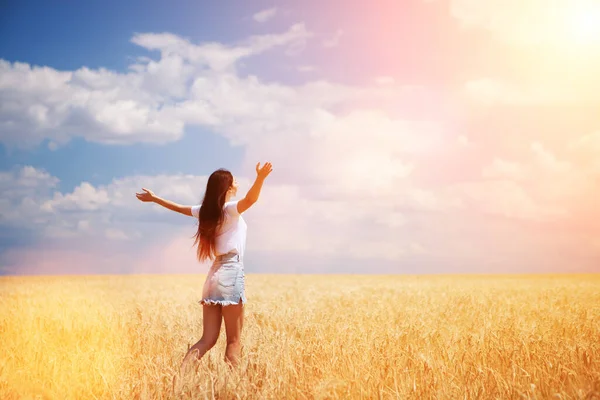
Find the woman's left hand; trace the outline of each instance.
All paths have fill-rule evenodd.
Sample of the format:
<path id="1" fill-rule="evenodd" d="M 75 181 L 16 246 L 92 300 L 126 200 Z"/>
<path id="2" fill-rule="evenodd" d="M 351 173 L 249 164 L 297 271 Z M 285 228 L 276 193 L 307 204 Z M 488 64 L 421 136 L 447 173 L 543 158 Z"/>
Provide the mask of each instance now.
<path id="1" fill-rule="evenodd" d="M 141 189 L 145 192 L 143 193 L 136 193 L 136 197 L 141 201 L 146 202 L 153 202 L 156 197 L 156 196 L 152 191 L 145 188 Z"/>

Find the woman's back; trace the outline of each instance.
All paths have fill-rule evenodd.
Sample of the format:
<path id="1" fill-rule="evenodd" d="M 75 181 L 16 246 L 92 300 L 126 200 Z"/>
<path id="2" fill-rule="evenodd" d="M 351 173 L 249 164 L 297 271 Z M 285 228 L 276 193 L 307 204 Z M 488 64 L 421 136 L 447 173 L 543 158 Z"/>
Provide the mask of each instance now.
<path id="1" fill-rule="evenodd" d="M 217 228 L 215 239 L 215 255 L 226 254 L 230 252 L 236 252 L 242 259 L 245 249 L 247 226 L 242 216 L 237 209 L 237 205 L 238 201 L 231 201 L 224 204 L 224 210 L 223 221 Z M 192 216 L 198 218 L 201 205 L 192 207 Z"/>

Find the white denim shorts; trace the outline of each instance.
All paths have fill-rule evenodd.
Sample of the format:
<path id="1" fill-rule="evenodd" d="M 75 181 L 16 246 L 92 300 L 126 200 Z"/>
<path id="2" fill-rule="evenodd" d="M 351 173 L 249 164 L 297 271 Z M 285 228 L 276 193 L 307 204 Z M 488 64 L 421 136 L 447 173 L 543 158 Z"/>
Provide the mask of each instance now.
<path id="1" fill-rule="evenodd" d="M 223 306 L 239 304 L 241 302 L 246 304 L 245 289 L 245 278 L 243 264 L 240 260 L 240 256 L 236 253 L 229 253 L 217 256 L 210 269 L 203 287 L 202 299 L 199 304 L 206 305 L 219 305 Z"/>

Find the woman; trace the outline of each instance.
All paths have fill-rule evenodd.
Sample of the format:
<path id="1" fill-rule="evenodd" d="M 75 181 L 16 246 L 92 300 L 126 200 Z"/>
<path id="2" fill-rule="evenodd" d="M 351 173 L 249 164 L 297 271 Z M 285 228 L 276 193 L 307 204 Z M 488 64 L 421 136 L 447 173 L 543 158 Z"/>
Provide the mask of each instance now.
<path id="1" fill-rule="evenodd" d="M 237 365 L 241 354 L 240 338 L 242 329 L 245 295 L 243 259 L 246 239 L 246 224 L 242 217 L 243 213 L 256 203 L 265 179 L 272 171 L 272 164 L 268 162 L 263 166 L 256 165 L 256 180 L 244 198 L 238 201 L 231 201 L 232 197 L 236 196 L 238 185 L 230 172 L 224 169 L 220 169 L 212 173 L 208 180 L 202 205 L 185 206 L 160 198 L 151 191 L 143 188 L 143 193 L 136 193 L 136 197 L 143 202 L 153 202 L 173 211 L 198 218 L 199 222 L 194 244 L 197 245 L 197 257 L 199 261 L 214 260 L 204 284 L 201 303 L 203 307 L 203 333 L 201 339 L 191 347 L 183 360 L 180 373 L 184 371 L 191 361 L 197 361 L 216 344 L 220 331 L 222 318 L 224 320 L 227 339 L 227 345 L 224 360 L 233 366 Z"/>

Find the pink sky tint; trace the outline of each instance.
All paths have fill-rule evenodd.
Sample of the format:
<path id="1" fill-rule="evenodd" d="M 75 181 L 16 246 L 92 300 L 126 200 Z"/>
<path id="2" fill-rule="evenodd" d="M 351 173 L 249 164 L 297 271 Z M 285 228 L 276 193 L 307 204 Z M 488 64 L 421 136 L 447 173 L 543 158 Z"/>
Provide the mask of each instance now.
<path id="1" fill-rule="evenodd" d="M 376 6 L 366 1 L 351 7 L 339 0 L 322 4 L 311 23 L 297 23 L 277 33 L 249 40 L 249 47 L 202 46 L 173 34 L 140 34 L 133 41 L 143 47 L 162 51 L 149 74 L 145 65 L 136 64 L 129 75 L 91 69 L 77 72 L 81 87 L 64 79 L 65 72 L 49 70 L 44 74 L 56 87 L 36 87 L 42 79 L 29 69 L 2 63 L 10 89 L 22 98 L 44 103 L 62 117 L 62 104 L 54 104 L 56 98 L 96 96 L 104 100 L 88 110 L 93 115 L 110 116 L 103 132 L 95 132 L 87 139 L 146 140 L 147 136 L 121 135 L 123 125 L 135 133 L 151 130 L 157 141 L 177 140 L 188 127 L 202 127 L 244 149 L 241 196 L 253 180 L 256 161 L 272 161 L 275 167 L 257 206 L 247 214 L 249 268 L 258 271 L 348 272 L 600 272 L 600 118 L 600 78 L 600 40 L 575 45 L 563 22 L 549 17 L 539 0 L 524 1 L 523 14 L 540 16 L 540 24 L 523 23 L 520 2 L 495 0 L 383 1 Z M 40 237 L 57 239 L 57 247 L 8 249 L 9 268 L 37 273 L 86 271 L 182 273 L 205 271 L 195 261 L 191 238 L 193 222 L 132 200 L 134 192 L 144 185 L 175 201 L 189 204 L 200 197 L 208 170 L 192 175 L 122 176 L 105 185 L 80 184 L 70 193 L 58 193 L 54 185 L 41 194 L 42 181 L 61 178 L 28 168 L 30 175 L 4 174 L 0 183 L 9 188 L 3 220 L 15 224 L 26 216 L 39 225 Z M 273 65 L 315 65 L 314 73 L 302 75 L 303 83 L 294 84 L 246 74 L 238 61 L 261 56 L 269 50 L 281 56 Z M 112 103 L 116 92 L 122 104 L 135 104 L 141 112 L 116 113 Z M 27 132 L 45 132 L 26 116 L 38 109 L 22 109 Z M 289 45 L 301 42 L 306 52 L 290 56 Z M 88 242 L 88 246 L 70 246 L 68 233 Z M 149 125 L 144 116 L 158 114 L 165 125 Z M 342 32 L 334 46 L 321 44 L 337 32 Z M 569 2 L 556 1 L 564 8 L 569 16 Z M 32 85 L 24 88 L 18 83 L 28 78 Z"/>
<path id="2" fill-rule="evenodd" d="M 82 243 L 79 249 L 61 246 L 46 248 L 41 247 L 34 251 L 27 249 L 9 249 L 6 255 L 8 262 L 4 268 L 6 272 L 27 275 L 59 275 L 80 274 L 84 275 L 95 274 L 141 274 L 150 273 L 169 274 L 173 273 L 190 274 L 207 273 L 209 266 L 208 262 L 200 263 L 195 260 L 195 251 L 192 246 L 193 242 L 185 234 L 170 238 L 166 241 L 129 249 L 123 246 L 115 246 L 105 242 L 92 246 Z"/>

